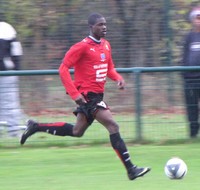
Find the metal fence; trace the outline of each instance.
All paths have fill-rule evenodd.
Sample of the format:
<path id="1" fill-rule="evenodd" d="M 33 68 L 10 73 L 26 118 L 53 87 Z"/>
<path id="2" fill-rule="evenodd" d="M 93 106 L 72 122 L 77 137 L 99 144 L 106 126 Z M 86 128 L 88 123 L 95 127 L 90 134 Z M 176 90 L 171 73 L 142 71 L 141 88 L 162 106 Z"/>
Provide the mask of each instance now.
<path id="1" fill-rule="evenodd" d="M 113 81 L 108 80 L 106 87 L 105 100 L 108 104 L 112 112 L 114 117 L 119 124 L 122 135 L 126 141 L 139 141 L 144 140 L 158 142 L 162 142 L 166 140 L 179 139 L 189 139 L 187 121 L 185 115 L 185 105 L 183 95 L 181 72 L 188 70 L 200 70 L 200 67 L 186 67 L 176 66 L 174 67 L 147 67 L 125 68 L 116 68 L 122 74 L 127 83 L 126 89 L 122 91 L 118 89 Z M 20 95 L 21 107 L 26 117 L 21 121 L 21 125 L 25 125 L 25 119 L 31 118 L 41 122 L 64 121 L 74 123 L 75 119 L 72 113 L 76 105 L 65 92 L 59 78 L 57 70 L 26 70 L 22 71 L 10 71 L 0 72 L 0 77 L 5 76 L 18 75 L 20 79 Z M 30 142 L 43 142 L 47 143 L 53 141 L 66 141 L 68 144 L 73 142 L 80 143 L 87 141 L 91 142 L 108 141 L 108 134 L 105 128 L 95 122 L 88 130 L 82 139 L 71 138 L 67 140 L 61 137 L 57 137 L 40 133 L 30 138 Z M 4 132 L 0 139 L 1 143 L 5 141 L 16 142 L 17 139 L 7 139 L 5 120 L 0 122 L 1 128 Z M 70 71 L 73 75 L 73 70 Z"/>

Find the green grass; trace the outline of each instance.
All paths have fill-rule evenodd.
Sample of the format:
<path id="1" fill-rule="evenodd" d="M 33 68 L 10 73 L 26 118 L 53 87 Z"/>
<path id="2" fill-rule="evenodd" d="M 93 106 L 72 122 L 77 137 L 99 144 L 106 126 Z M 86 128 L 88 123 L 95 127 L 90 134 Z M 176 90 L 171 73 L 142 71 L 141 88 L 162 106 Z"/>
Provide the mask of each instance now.
<path id="1" fill-rule="evenodd" d="M 135 189 L 140 190 L 175 190 L 179 189 L 184 190 L 188 189 L 195 190 L 199 189 L 200 181 L 199 183 L 200 153 L 199 148 L 200 142 L 199 138 L 192 140 L 188 138 L 187 132 L 187 128 L 184 115 L 170 114 L 156 114 L 152 115 L 145 115 L 142 119 L 142 128 L 144 140 L 137 144 L 133 143 L 137 133 L 134 118 L 130 115 L 113 115 L 120 125 L 121 133 L 126 142 L 133 161 L 140 166 L 148 166 L 152 167 L 152 171 L 143 178 L 140 178 L 134 181 L 128 181 L 124 167 L 110 146 L 109 140 L 109 136 L 105 128 L 96 122 L 90 127 L 82 138 L 62 137 L 58 137 L 43 133 L 38 133 L 30 137 L 22 148 L 19 144 L 18 139 L 8 139 L 5 134 L 0 140 L 0 189 L 11 190 L 64 190 L 68 189 L 73 190 L 120 190 L 122 189 L 131 190 Z M 183 180 L 171 180 L 166 177 L 164 173 L 164 166 L 168 159 L 174 156 L 178 156 L 182 158 L 188 166 L 188 173 Z M 75 117 L 71 116 L 66 118 L 62 116 L 49 118 L 43 116 L 35 119 L 42 122 L 63 121 L 71 122 L 75 121 Z"/>
<path id="2" fill-rule="evenodd" d="M 142 133 L 142 137 L 145 142 L 149 142 L 158 144 L 162 144 L 170 140 L 188 140 L 188 127 L 185 118 L 183 114 L 147 114 L 142 117 L 142 125 L 141 129 Z M 70 138 L 70 140 L 66 140 L 65 141 L 66 137 L 63 138 L 42 133 L 37 134 L 28 139 L 29 142 L 34 143 L 43 142 L 48 144 L 48 142 L 59 143 L 67 145 L 74 145 L 86 143 L 93 144 L 98 144 L 104 142 L 104 143 L 109 142 L 109 136 L 107 130 L 101 125 L 95 121 L 88 129 L 85 133 L 83 138 L 79 139 L 75 138 Z M 137 128 L 135 119 L 132 114 L 117 114 L 113 116 L 120 126 L 120 131 L 123 138 L 127 141 L 132 142 L 137 140 Z M 42 122 L 48 122 L 65 121 L 70 123 L 74 123 L 76 118 L 71 114 L 69 116 L 57 115 L 51 116 L 53 117 L 48 116 L 32 117 L 36 120 Z M 4 138 L 0 138 L 0 146 L 6 147 L 12 144 L 17 144 L 15 139 L 5 139 L 7 134 L 5 133 L 3 137 Z"/>
<path id="3" fill-rule="evenodd" d="M 152 166 L 152 171 L 144 177 L 138 179 L 134 181 L 129 181 L 124 168 L 117 156 L 109 145 L 87 146 L 72 146 L 68 147 L 54 146 L 37 146 L 31 147 L 27 142 L 23 147 L 17 146 L 13 148 L 0 148 L 0 189 L 9 190 L 33 190 L 37 189 L 42 190 L 64 190 L 68 189 L 73 190 L 120 190 L 122 189 L 131 190 L 135 189 L 140 190 L 175 190 L 179 189 L 184 190 L 198 190 L 200 185 L 199 176 L 200 160 L 199 141 L 197 140 L 182 144 L 178 144 L 161 146 L 155 145 L 139 145 L 127 144 L 133 161 L 140 166 Z M 168 159 L 173 156 L 178 156 L 184 160 L 188 166 L 188 173 L 183 180 L 171 180 L 166 177 L 164 173 L 164 166 Z"/>

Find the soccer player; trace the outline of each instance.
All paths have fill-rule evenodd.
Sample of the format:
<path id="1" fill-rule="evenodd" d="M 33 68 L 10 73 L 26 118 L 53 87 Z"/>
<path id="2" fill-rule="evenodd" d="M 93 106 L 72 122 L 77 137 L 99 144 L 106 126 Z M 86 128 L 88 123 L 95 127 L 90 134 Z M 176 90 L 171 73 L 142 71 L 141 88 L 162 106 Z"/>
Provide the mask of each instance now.
<path id="1" fill-rule="evenodd" d="M 37 132 L 46 132 L 53 135 L 64 136 L 81 137 L 94 120 L 95 119 L 100 123 L 108 130 L 110 137 L 110 141 L 113 148 L 114 149 L 124 165 L 127 171 L 129 179 L 132 180 L 145 174 L 151 170 L 147 167 L 143 168 L 138 167 L 132 163 L 129 153 L 123 140 L 120 135 L 118 124 L 113 120 L 111 112 L 108 108 L 107 104 L 103 101 L 104 92 L 104 88 L 106 81 L 106 76 L 115 81 L 116 81 L 120 89 L 124 89 L 125 85 L 125 82 L 121 75 L 116 72 L 111 55 L 111 47 L 108 41 L 104 39 L 107 31 L 106 22 L 105 18 L 101 14 L 93 13 L 88 17 L 88 23 L 90 30 L 89 36 L 72 46 L 66 54 L 59 68 L 59 75 L 68 95 L 75 101 L 78 106 L 74 113 L 77 117 L 76 123 L 73 125 L 69 123 L 60 122 L 56 123 L 38 123 L 32 120 L 27 121 L 27 129 L 21 137 L 21 144 L 24 144 L 28 137 Z M 74 81 L 73 81 L 68 69 L 73 67 L 74 69 Z"/>

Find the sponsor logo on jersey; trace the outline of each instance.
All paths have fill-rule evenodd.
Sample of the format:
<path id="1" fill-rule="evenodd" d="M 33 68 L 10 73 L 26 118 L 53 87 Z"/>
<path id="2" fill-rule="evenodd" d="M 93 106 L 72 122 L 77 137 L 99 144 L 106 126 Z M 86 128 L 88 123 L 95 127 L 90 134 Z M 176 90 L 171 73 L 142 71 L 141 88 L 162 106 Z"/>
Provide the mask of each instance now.
<path id="1" fill-rule="evenodd" d="M 93 67 L 96 71 L 96 82 L 102 82 L 106 81 L 106 79 L 108 68 L 108 64 L 106 63 L 107 64 L 102 64 L 94 65 Z"/>
<path id="2" fill-rule="evenodd" d="M 101 64 L 95 65 L 93 67 L 94 69 L 98 69 L 107 68 L 108 66 L 108 64 L 106 62 L 105 64 Z"/>
<path id="3" fill-rule="evenodd" d="M 95 52 L 95 48 L 90 48 L 91 51 Z"/>

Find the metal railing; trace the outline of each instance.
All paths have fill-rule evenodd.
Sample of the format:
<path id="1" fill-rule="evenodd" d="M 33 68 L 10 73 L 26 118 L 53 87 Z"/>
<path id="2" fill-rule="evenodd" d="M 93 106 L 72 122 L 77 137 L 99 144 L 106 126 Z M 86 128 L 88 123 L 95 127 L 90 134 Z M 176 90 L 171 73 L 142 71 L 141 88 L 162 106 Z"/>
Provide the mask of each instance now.
<path id="1" fill-rule="evenodd" d="M 191 71 L 195 71 L 200 70 L 200 66 L 187 66 L 189 67 L 181 66 L 172 66 L 168 67 L 140 67 L 122 68 L 116 68 L 116 70 L 120 73 L 134 73 L 159 72 L 170 72 Z M 15 70 L 9 71 L 0 71 L 0 76 L 19 76 L 36 75 L 56 75 L 59 73 L 58 70 L 54 69 L 52 70 L 23 70 L 13 71 Z M 70 69 L 70 73 L 73 73 L 73 69 Z"/>
<path id="2" fill-rule="evenodd" d="M 168 67 L 142 67 L 122 68 L 117 68 L 116 70 L 120 73 L 131 73 L 135 76 L 133 82 L 135 86 L 135 90 L 134 94 L 135 100 L 134 98 L 135 106 L 136 128 L 136 139 L 138 140 L 142 140 L 142 117 L 141 119 L 142 112 L 141 91 L 141 77 L 142 73 L 146 73 L 163 72 L 175 72 L 194 71 L 200 71 L 200 66 L 187 67 L 181 66 L 172 66 Z M 0 72 L 0 76 L 20 76 L 39 75 L 57 75 L 59 74 L 58 70 L 20 70 L 18 71 L 2 71 Z M 71 68 L 70 73 L 74 73 L 73 68 L 72 70 Z"/>

